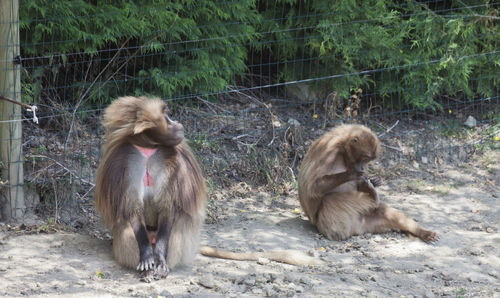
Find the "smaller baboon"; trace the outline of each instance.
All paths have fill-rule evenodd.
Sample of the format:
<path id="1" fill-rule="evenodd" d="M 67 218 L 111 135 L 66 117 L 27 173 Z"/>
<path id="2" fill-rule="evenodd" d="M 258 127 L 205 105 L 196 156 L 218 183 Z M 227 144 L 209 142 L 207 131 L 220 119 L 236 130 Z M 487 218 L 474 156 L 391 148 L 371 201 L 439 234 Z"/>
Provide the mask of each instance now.
<path id="1" fill-rule="evenodd" d="M 316 226 L 320 233 L 333 240 L 344 240 L 351 236 L 366 233 L 380 233 L 397 230 L 409 233 L 427 242 L 433 242 L 439 240 L 436 233 L 423 229 L 413 220 L 401 212 L 380 202 L 375 187 L 381 185 L 381 180 L 377 177 L 368 178 L 365 172 L 366 164 L 376 158 L 379 152 L 380 145 L 377 136 L 369 129 L 361 125 L 343 125 L 334 128 L 322 136 L 313 143 L 306 154 L 299 170 L 298 184 L 300 204 L 312 224 Z"/>

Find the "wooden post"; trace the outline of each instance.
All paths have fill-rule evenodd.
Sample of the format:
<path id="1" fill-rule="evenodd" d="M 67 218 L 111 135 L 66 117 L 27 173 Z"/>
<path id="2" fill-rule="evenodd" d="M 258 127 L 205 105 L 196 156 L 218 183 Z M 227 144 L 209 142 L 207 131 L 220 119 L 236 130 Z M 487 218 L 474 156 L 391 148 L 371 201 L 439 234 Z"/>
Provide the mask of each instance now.
<path id="1" fill-rule="evenodd" d="M 22 111 L 19 105 L 0 100 L 1 111 L 0 118 L 0 127 L 1 166 L 2 172 L 0 190 L 0 203 L 1 219 L 5 221 L 22 217 L 25 210 L 23 182 L 22 125 L 21 121 L 22 117 Z M 19 64 L 14 63 L 14 58 L 20 54 L 19 37 L 19 4 L 18 0 L 0 0 L 0 94 L 20 102 L 21 101 L 20 66 Z"/>

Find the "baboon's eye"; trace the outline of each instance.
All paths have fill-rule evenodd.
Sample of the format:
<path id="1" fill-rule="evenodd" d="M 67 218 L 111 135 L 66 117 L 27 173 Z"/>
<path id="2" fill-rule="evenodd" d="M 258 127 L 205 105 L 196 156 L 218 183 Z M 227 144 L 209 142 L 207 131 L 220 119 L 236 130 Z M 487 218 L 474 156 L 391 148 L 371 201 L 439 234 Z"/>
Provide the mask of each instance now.
<path id="1" fill-rule="evenodd" d="M 361 158 L 362 161 L 366 163 L 370 161 L 371 160 L 371 156 L 366 155 L 362 155 Z"/>

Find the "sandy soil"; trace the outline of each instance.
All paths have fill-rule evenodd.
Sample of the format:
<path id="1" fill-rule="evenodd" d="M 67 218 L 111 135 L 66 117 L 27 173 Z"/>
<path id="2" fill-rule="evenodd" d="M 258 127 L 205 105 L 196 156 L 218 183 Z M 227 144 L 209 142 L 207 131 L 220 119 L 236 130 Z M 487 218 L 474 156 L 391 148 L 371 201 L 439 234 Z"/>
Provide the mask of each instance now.
<path id="1" fill-rule="evenodd" d="M 417 220 L 421 225 L 437 232 L 441 238 L 435 245 L 429 245 L 396 232 L 379 235 L 365 235 L 353 237 L 346 241 L 330 241 L 319 235 L 302 214 L 294 209 L 300 208 L 295 190 L 290 186 L 290 193 L 274 196 L 244 184 L 235 184 L 229 189 L 212 191 L 209 202 L 211 214 L 202 233 L 202 244 L 214 246 L 239 252 L 278 249 L 298 249 L 317 256 L 325 261 L 324 265 L 313 267 L 300 267 L 273 262 L 262 265 L 255 262 L 224 260 L 197 256 L 192 267 L 175 268 L 166 279 L 147 284 L 140 281 L 136 272 L 122 268 L 112 260 L 110 240 L 102 240 L 89 235 L 66 232 L 31 234 L 18 236 L 4 228 L 0 235 L 0 296 L 6 296 L 81 297 L 96 296 L 102 297 L 121 296 L 151 297 L 164 296 L 222 296 L 233 297 L 256 296 L 296 296 L 317 297 L 358 296 L 381 297 L 387 296 L 410 297 L 500 297 L 500 190 L 498 186 L 500 179 L 500 153 L 488 157 L 489 162 L 479 161 L 459 167 L 450 167 L 409 169 L 385 173 L 385 183 L 380 188 L 381 200 L 405 212 Z"/>

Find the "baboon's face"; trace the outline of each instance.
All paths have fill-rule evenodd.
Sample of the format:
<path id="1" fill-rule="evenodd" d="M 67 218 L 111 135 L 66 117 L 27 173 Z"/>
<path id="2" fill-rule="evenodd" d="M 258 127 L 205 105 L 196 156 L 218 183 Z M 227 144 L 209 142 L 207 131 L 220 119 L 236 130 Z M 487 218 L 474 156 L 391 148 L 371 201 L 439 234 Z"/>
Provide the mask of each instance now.
<path id="1" fill-rule="evenodd" d="M 348 148 L 347 161 L 357 172 L 365 172 L 367 163 L 373 160 L 377 157 L 379 148 L 379 143 L 377 139 L 373 134 L 363 131 L 352 136 L 348 144 Z"/>
<path id="2" fill-rule="evenodd" d="M 156 143 L 168 146 L 174 146 L 180 143 L 184 138 L 184 130 L 183 125 L 176 121 L 172 120 L 169 116 L 169 108 L 164 104 L 160 107 L 160 111 L 156 111 L 156 117 L 150 120 L 156 124 L 149 128 L 144 131 L 145 135 Z"/>

